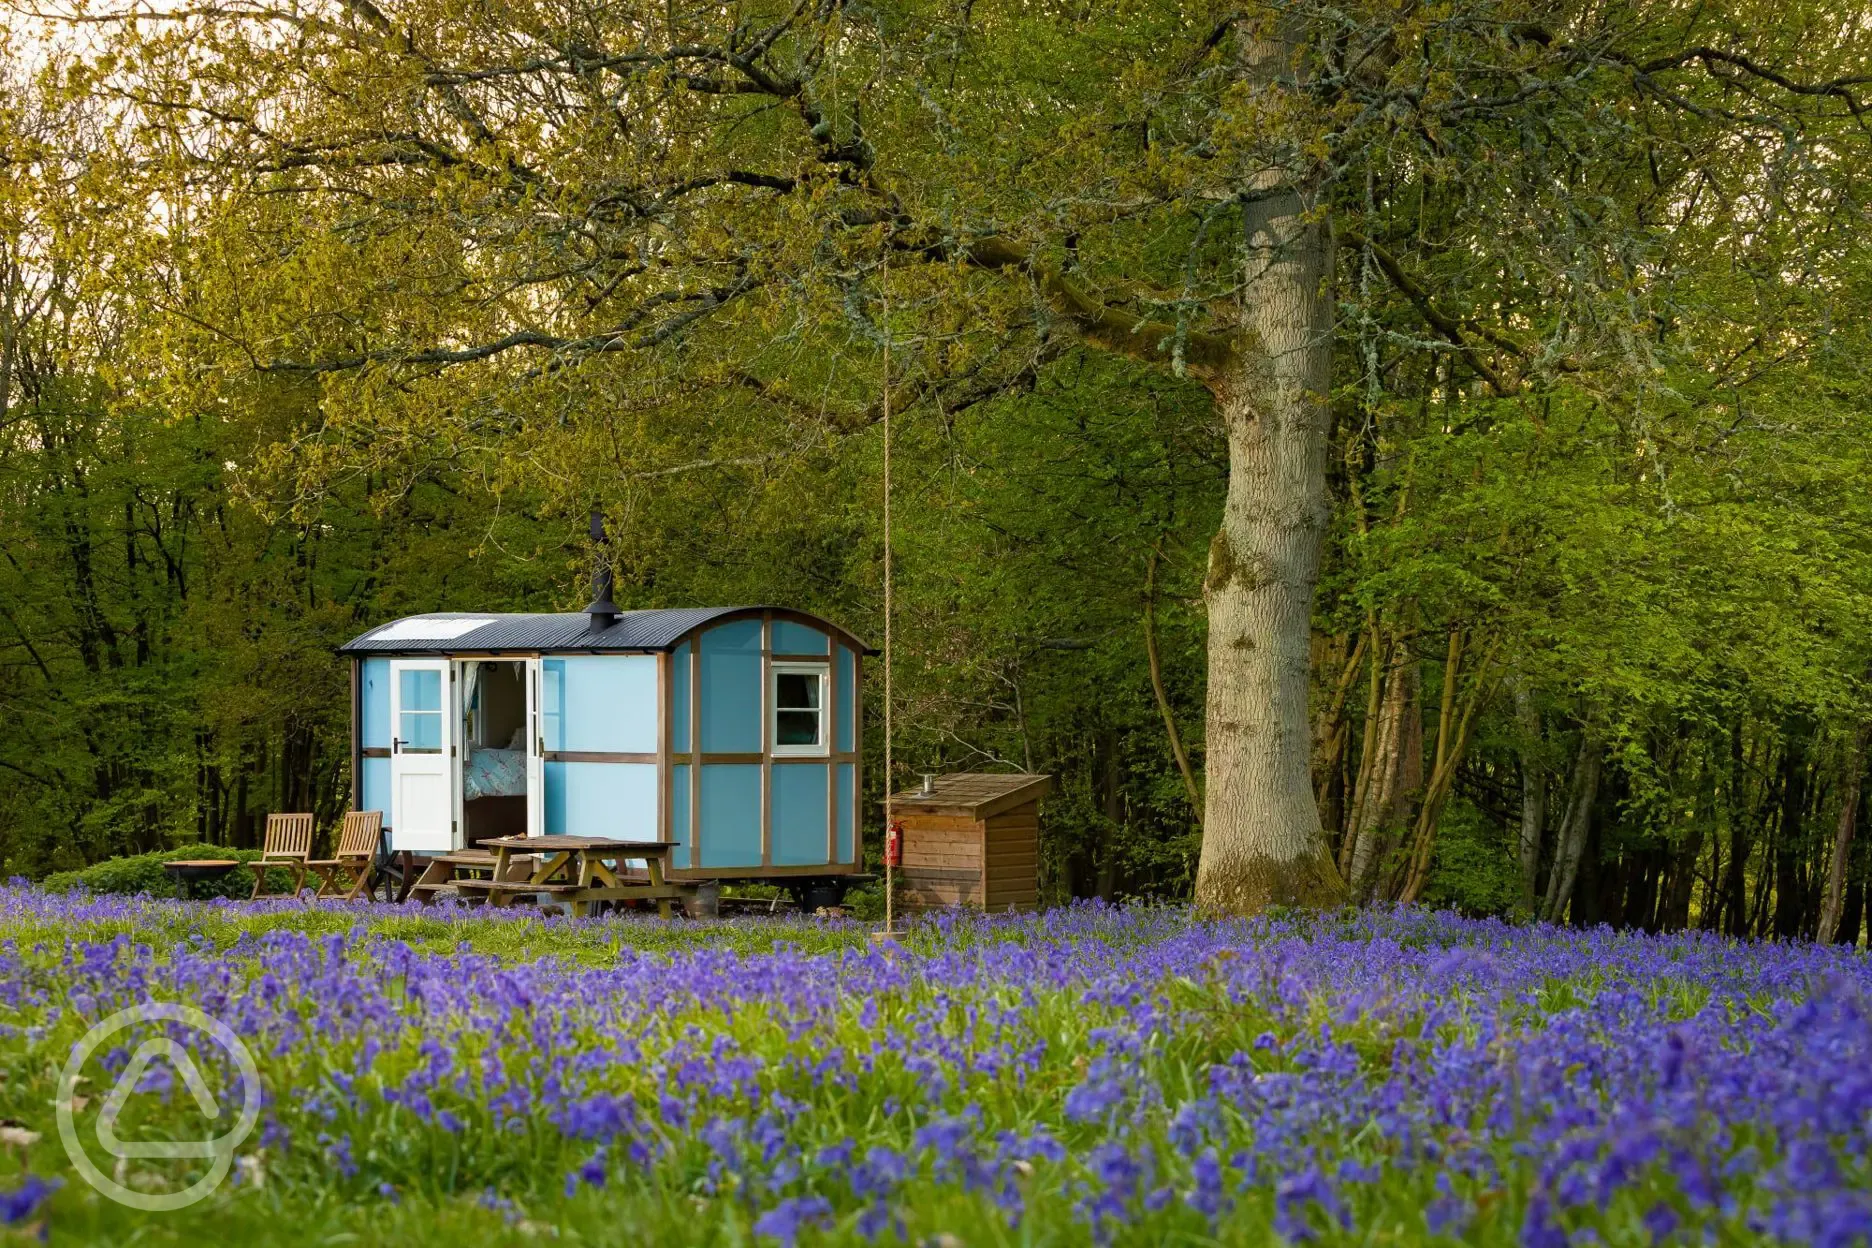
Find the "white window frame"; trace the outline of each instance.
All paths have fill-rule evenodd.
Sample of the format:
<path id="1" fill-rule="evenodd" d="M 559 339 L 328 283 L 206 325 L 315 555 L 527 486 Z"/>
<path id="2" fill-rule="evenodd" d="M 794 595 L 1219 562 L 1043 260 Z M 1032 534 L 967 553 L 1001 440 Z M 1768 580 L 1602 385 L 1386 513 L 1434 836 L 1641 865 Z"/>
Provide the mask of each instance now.
<path id="1" fill-rule="evenodd" d="M 830 755 L 830 724 L 829 705 L 831 690 L 830 663 L 770 663 L 766 701 L 768 705 L 768 735 L 772 755 L 779 757 L 821 757 Z M 780 744 L 778 716 L 781 710 L 777 696 L 779 679 L 783 674 L 810 675 L 818 678 L 820 686 L 818 743 L 814 745 Z M 793 713 L 807 708 L 785 708 Z"/>

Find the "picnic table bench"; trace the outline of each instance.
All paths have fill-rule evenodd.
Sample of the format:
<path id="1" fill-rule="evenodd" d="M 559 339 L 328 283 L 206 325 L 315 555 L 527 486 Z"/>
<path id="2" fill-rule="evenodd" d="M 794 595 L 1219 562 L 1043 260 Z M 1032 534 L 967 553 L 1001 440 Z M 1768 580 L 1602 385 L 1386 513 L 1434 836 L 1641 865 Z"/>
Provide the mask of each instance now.
<path id="1" fill-rule="evenodd" d="M 563 899 L 570 904 L 574 915 L 585 916 L 596 903 L 607 901 L 654 900 L 663 919 L 672 917 L 672 902 L 692 898 L 696 886 L 668 880 L 667 869 L 675 843 L 634 841 L 597 837 L 551 835 L 494 838 L 481 842 L 481 848 L 440 855 L 428 860 L 428 866 L 412 892 L 426 900 L 447 887 L 466 895 L 481 895 L 490 906 L 505 907 L 517 897 L 540 895 Z M 645 865 L 641 874 L 623 867 L 624 862 L 641 859 Z"/>
<path id="2" fill-rule="evenodd" d="M 409 895 L 426 902 L 445 889 L 457 889 L 459 885 L 479 878 L 478 873 L 491 873 L 497 865 L 496 855 L 492 851 L 477 849 L 466 849 L 419 859 L 420 869 L 408 891 Z"/>

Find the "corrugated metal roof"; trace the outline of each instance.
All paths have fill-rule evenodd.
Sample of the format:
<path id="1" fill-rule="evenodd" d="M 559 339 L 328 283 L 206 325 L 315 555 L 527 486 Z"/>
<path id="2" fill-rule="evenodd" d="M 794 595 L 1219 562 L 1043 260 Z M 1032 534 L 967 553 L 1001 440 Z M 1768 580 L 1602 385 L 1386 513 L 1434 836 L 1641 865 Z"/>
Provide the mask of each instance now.
<path id="1" fill-rule="evenodd" d="M 605 631 L 591 632 L 586 612 L 538 614 L 433 613 L 392 621 L 365 632 L 339 648 L 340 653 L 438 654 L 520 652 L 669 651 L 694 628 L 728 617 L 771 609 L 806 615 L 789 609 L 760 606 L 662 609 L 625 611 Z M 874 652 L 837 625 L 809 615 L 835 634 L 847 638 L 867 653 Z M 422 622 L 435 622 L 434 636 L 422 637 Z M 460 621 L 484 621 L 462 632 Z"/>

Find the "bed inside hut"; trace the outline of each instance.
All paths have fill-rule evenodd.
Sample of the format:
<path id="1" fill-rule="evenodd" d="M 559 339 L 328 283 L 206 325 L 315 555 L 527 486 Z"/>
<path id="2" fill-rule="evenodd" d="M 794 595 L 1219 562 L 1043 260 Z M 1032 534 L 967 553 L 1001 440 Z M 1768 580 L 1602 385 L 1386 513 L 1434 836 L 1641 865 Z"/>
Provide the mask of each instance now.
<path id="1" fill-rule="evenodd" d="M 461 737 L 465 744 L 462 772 L 463 841 L 470 846 L 493 837 L 528 835 L 525 663 L 505 660 L 474 660 L 463 663 L 463 720 Z"/>

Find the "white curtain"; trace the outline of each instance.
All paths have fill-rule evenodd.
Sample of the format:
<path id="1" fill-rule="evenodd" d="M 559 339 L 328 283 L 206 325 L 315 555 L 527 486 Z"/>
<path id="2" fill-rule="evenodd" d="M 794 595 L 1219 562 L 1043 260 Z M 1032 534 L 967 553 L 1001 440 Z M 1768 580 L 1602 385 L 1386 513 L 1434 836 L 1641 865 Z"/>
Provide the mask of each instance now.
<path id="1" fill-rule="evenodd" d="M 478 687 L 482 667 L 481 663 L 472 661 L 464 664 L 464 688 L 463 701 L 464 727 L 463 740 L 480 744 L 475 733 L 475 713 L 477 705 Z"/>

